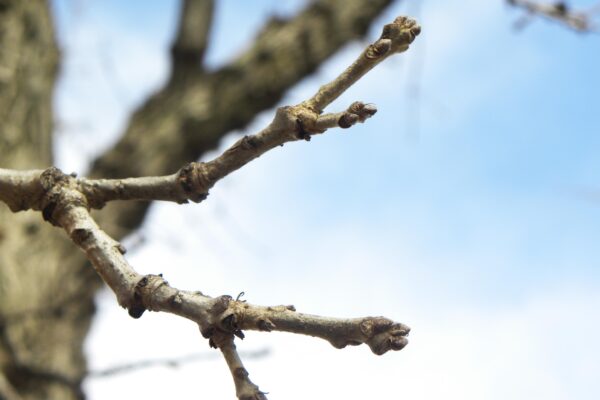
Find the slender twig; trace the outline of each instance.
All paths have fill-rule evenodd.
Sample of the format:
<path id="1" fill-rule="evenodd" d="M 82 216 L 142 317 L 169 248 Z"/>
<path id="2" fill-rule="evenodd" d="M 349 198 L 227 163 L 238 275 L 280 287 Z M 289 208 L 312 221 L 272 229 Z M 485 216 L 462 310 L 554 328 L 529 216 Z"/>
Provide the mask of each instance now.
<path id="1" fill-rule="evenodd" d="M 94 208 L 102 208 L 106 202 L 116 200 L 160 200 L 184 203 L 188 201 L 200 202 L 207 197 L 209 189 L 220 179 L 268 151 L 287 142 L 299 140 L 310 140 L 311 135 L 319 134 L 332 127 L 348 128 L 358 122 L 363 122 L 377 112 L 375 105 L 354 102 L 345 112 L 321 115 L 322 110 L 371 69 L 392 54 L 406 51 L 420 31 L 420 27 L 415 21 L 400 16 L 391 24 L 385 25 L 381 38 L 367 48 L 352 65 L 330 83 L 321 87 L 318 92 L 307 101 L 292 107 L 283 107 L 278 110 L 272 123 L 256 135 L 245 136 L 214 160 L 204 163 L 190 163 L 175 174 L 165 176 L 118 179 L 79 179 L 80 191 L 85 194 L 89 207 Z M 36 207 L 23 203 L 23 196 L 4 196 L 0 192 L 0 200 L 5 201 L 13 211 Z M 4 185 L 35 185 L 35 175 L 42 171 L 30 171 L 20 178 L 21 182 L 7 181 Z M 10 171 L 0 170 L 0 190 L 4 179 L 15 180 Z M 26 201 L 35 202 L 39 198 L 36 196 Z M 37 195 L 41 194 L 43 189 L 38 187 Z"/>
<path id="2" fill-rule="evenodd" d="M 564 1 L 558 1 L 551 3 L 541 3 L 536 1 L 526 0 L 507 0 L 507 3 L 513 6 L 521 8 L 531 15 L 537 15 L 545 18 L 549 20 L 561 23 L 569 28 L 581 33 L 596 32 L 596 27 L 592 20 L 592 16 L 594 13 L 594 8 L 586 11 L 575 11 Z M 528 21 L 523 18 L 518 21 L 516 26 L 520 28 Z"/>
<path id="3" fill-rule="evenodd" d="M 393 23 L 385 25 L 381 37 L 375 42 L 366 48 L 364 52 L 360 55 L 358 59 L 333 81 L 321 87 L 317 93 L 303 104 L 309 108 L 320 113 L 324 108 L 336 99 L 345 91 L 369 71 L 389 56 L 398 53 L 406 51 L 419 33 L 421 28 L 415 21 L 406 17 L 398 17 Z"/>
<path id="4" fill-rule="evenodd" d="M 116 179 L 78 179 L 76 183 L 79 191 L 83 193 L 90 208 L 102 208 L 108 201 L 119 200 L 172 201 L 177 203 L 200 202 L 207 198 L 209 190 L 217 181 L 268 151 L 287 142 L 301 140 L 310 140 L 311 135 L 320 134 L 332 127 L 347 128 L 359 122 L 363 122 L 377 112 L 374 105 L 355 102 L 346 111 L 338 113 L 319 115 L 300 106 L 280 108 L 271 124 L 255 135 L 245 136 L 214 160 L 204 163 L 190 163 L 174 174 L 165 176 Z M 37 170 L 22 172 L 0 169 L 0 200 L 4 201 L 14 211 L 29 209 L 39 209 L 45 188 L 39 182 L 44 170 Z"/>
<path id="5" fill-rule="evenodd" d="M 212 352 L 210 353 L 201 353 L 191 354 L 179 357 L 149 359 L 116 365 L 106 368 L 89 372 L 86 377 L 89 378 L 104 378 L 111 377 L 125 373 L 135 372 L 144 369 L 156 367 L 161 367 L 176 368 L 189 363 L 214 359 L 218 357 L 217 353 Z M 247 359 L 258 359 L 269 355 L 270 350 L 266 348 L 260 350 L 249 352 L 243 352 L 240 355 Z"/>
<path id="6" fill-rule="evenodd" d="M 266 400 L 266 393 L 261 391 L 257 385 L 250 380 L 248 371 L 244 367 L 235 345 L 233 335 L 224 335 L 222 338 L 222 342 L 218 345 L 229 368 L 234 381 L 237 396 L 239 400 Z"/>

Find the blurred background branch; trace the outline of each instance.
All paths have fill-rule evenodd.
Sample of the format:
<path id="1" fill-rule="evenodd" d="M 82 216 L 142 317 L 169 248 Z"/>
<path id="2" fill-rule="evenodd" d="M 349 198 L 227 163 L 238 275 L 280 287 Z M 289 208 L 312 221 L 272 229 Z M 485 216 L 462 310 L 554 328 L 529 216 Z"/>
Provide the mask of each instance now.
<path id="1" fill-rule="evenodd" d="M 509 5 L 525 10 L 528 13 L 520 19 L 514 24 L 517 29 L 523 29 L 533 16 L 539 16 L 552 21 L 560 23 L 578 32 L 585 33 L 598 32 L 597 22 L 593 20 L 595 16 L 600 10 L 600 3 L 588 9 L 576 10 L 571 7 L 566 1 L 561 1 L 550 3 L 527 0 L 506 0 Z"/>

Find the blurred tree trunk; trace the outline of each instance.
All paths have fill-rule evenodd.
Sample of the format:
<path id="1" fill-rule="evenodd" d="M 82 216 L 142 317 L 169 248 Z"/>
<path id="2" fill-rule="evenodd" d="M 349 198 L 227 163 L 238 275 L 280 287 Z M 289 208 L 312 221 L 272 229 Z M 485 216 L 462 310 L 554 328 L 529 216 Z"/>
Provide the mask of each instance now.
<path id="1" fill-rule="evenodd" d="M 185 0 L 178 33 L 172 49 L 172 74 L 167 84 L 134 113 L 121 141 L 93 164 L 91 175 L 113 177 L 172 173 L 186 162 L 194 160 L 217 145 L 221 137 L 231 130 L 243 128 L 260 112 L 274 106 L 289 88 L 316 69 L 319 65 L 347 42 L 364 35 L 373 20 L 392 0 L 322 0 L 313 2 L 302 12 L 290 20 L 273 19 L 267 23 L 251 48 L 228 65 L 210 73 L 202 69 L 202 57 L 207 44 L 213 6 L 212 0 Z M 101 283 L 80 252 L 64 238 L 63 232 L 42 221 L 38 213 L 12 214 L 5 205 L 0 205 L 0 399 L 74 399 L 82 397 L 80 385 L 87 371 L 82 347 L 94 312 L 94 296 Z M 52 165 L 52 97 L 59 59 L 48 2 L 44 0 L 0 0 L 0 167 L 19 169 L 45 168 Z M 140 226 L 148 205 L 128 202 L 112 204 L 98 215 L 99 224 L 117 239 Z"/>
<path id="2" fill-rule="evenodd" d="M 93 297 L 99 282 L 91 268 L 86 268 L 82 255 L 65 239 L 59 230 L 50 226 L 34 213 L 12 215 L 7 207 L 0 206 L 0 366 L 3 376 L 0 380 L 0 397 L 30 399 L 71 399 L 78 398 L 79 382 L 85 373 L 85 362 L 82 352 L 82 344 L 88 330 L 93 312 Z M 3 167 L 19 169 L 44 168 L 52 164 L 52 97 L 59 59 L 48 3 L 42 0 L 1 0 L 0 8 L 0 163 Z"/>

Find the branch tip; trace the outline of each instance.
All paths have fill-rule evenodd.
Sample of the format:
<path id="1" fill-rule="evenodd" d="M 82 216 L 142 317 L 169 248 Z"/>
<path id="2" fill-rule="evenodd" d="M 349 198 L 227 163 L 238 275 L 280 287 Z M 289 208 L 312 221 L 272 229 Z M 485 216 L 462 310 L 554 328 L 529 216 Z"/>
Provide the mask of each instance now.
<path id="1" fill-rule="evenodd" d="M 421 27 L 415 20 L 404 16 L 399 16 L 391 23 L 384 26 L 380 40 L 391 39 L 391 50 L 394 52 L 401 52 L 406 50 L 409 46 L 421 32 Z"/>
<path id="2" fill-rule="evenodd" d="M 404 348 L 408 343 L 407 337 L 410 331 L 409 327 L 400 323 L 396 323 L 384 317 L 367 317 L 360 324 L 360 328 L 362 332 L 367 338 L 366 343 L 375 355 L 381 355 L 390 350 L 398 351 Z"/>

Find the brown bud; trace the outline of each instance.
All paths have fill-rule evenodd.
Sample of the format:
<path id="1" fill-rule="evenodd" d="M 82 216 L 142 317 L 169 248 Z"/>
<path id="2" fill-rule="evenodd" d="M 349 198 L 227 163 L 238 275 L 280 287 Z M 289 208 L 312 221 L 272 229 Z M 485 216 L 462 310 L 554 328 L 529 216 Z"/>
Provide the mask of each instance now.
<path id="1" fill-rule="evenodd" d="M 380 39 L 373 44 L 369 46 L 366 52 L 366 57 L 369 59 L 374 59 L 379 58 L 383 56 L 388 53 L 391 48 L 392 43 L 391 40 L 383 38 L 385 39 Z"/>
<path id="2" fill-rule="evenodd" d="M 359 119 L 358 115 L 347 112 L 346 112 L 339 118 L 338 122 L 338 126 L 344 129 L 349 128 L 355 124 Z"/>

